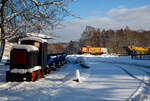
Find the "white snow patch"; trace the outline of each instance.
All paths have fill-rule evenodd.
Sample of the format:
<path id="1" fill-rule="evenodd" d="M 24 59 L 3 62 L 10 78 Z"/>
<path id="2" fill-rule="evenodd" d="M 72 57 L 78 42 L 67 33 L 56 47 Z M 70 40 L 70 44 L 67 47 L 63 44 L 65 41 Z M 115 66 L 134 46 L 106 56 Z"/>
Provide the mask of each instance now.
<path id="1" fill-rule="evenodd" d="M 4 63 L 6 63 L 9 59 L 10 61 L 10 57 L 6 56 L 3 56 L 1 62 Z"/>
<path id="2" fill-rule="evenodd" d="M 36 33 L 26 33 L 27 36 L 32 37 L 30 36 L 35 37 L 37 37 L 45 39 L 54 39 L 55 37 L 47 35 Z"/>
<path id="3" fill-rule="evenodd" d="M 78 69 L 74 71 L 67 74 L 64 78 L 64 82 L 71 80 L 72 81 L 80 82 L 80 73 Z"/>
<path id="4" fill-rule="evenodd" d="M 17 46 L 13 46 L 11 49 L 11 50 L 16 49 L 24 49 L 28 51 L 28 52 L 33 51 L 39 51 L 39 50 L 36 46 L 30 45 L 15 45 Z"/>
<path id="5" fill-rule="evenodd" d="M 21 73 L 19 74 L 32 73 L 33 72 L 41 69 L 41 66 L 36 66 L 30 69 L 13 69 L 9 72 L 14 73 Z"/>
<path id="6" fill-rule="evenodd" d="M 45 42 L 47 43 L 47 40 L 41 38 L 35 37 L 27 37 L 19 40 L 22 41 L 28 40 L 37 41 L 42 43 L 46 43 Z"/>

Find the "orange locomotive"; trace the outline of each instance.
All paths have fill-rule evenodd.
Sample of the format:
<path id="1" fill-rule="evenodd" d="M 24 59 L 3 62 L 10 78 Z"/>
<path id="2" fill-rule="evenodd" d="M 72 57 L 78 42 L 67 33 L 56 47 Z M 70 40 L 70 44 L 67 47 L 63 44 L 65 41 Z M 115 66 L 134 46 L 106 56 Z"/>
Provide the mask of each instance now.
<path id="1" fill-rule="evenodd" d="M 78 52 L 82 54 L 87 53 L 97 55 L 98 55 L 102 54 L 107 53 L 107 48 L 97 47 L 80 47 L 80 52 Z"/>

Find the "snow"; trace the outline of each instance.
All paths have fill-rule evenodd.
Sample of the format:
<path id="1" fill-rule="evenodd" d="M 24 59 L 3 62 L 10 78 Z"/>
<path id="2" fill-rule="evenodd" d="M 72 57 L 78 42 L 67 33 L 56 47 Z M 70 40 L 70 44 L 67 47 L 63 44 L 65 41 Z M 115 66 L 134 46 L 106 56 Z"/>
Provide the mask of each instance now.
<path id="1" fill-rule="evenodd" d="M 111 55 L 106 54 L 98 56 L 88 55 L 75 55 L 67 56 L 68 63 L 66 64 L 61 68 L 57 69 L 57 71 L 54 71 L 47 75 L 43 78 L 37 81 L 33 82 L 5 82 L 5 71 L 9 69 L 7 68 L 9 67 L 1 65 L 0 68 L 0 101 L 150 101 L 150 86 L 149 88 L 150 80 L 150 60 L 132 60 L 131 57 L 127 56 L 118 56 L 113 54 Z M 69 74 L 73 74 L 76 75 L 75 71 L 79 69 L 80 75 L 80 82 L 73 82 L 75 81 L 69 79 L 65 81 L 65 77 Z M 91 68 L 82 68 L 79 63 L 83 63 L 90 67 Z"/>
<path id="2" fill-rule="evenodd" d="M 10 58 L 11 57 L 3 56 L 1 61 L 2 63 L 6 63 Z"/>
<path id="3" fill-rule="evenodd" d="M 30 69 L 11 69 L 11 71 L 9 72 L 14 73 L 24 74 L 27 73 L 32 73 L 34 71 L 40 70 L 41 68 L 41 66 L 36 66 Z"/>
<path id="4" fill-rule="evenodd" d="M 69 80 L 73 81 L 80 82 L 80 73 L 78 69 L 74 71 L 69 73 L 64 77 L 64 81 L 69 81 Z"/>
<path id="5" fill-rule="evenodd" d="M 30 45 L 16 45 L 12 47 L 11 50 L 16 49 L 24 49 L 28 51 L 28 52 L 33 51 L 39 51 L 39 50 L 36 46 Z"/>
<path id="6" fill-rule="evenodd" d="M 30 40 L 35 41 L 42 42 L 40 43 L 45 43 L 46 42 L 47 44 L 47 40 L 45 39 L 44 39 L 37 37 L 28 37 L 20 39 L 20 41 Z"/>
<path id="7" fill-rule="evenodd" d="M 108 53 L 108 49 L 106 48 L 101 48 L 102 52 L 104 53 Z"/>
<path id="8" fill-rule="evenodd" d="M 26 33 L 26 36 L 31 37 L 38 37 L 44 39 L 54 39 L 55 37 L 47 35 L 36 33 Z M 41 10 L 40 12 L 42 13 Z"/>

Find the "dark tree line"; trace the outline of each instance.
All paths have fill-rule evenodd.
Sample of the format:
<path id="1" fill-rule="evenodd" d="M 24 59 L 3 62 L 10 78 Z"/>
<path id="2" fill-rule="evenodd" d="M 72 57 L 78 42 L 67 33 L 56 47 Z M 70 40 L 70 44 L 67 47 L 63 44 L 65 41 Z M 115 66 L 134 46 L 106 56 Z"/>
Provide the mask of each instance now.
<path id="1" fill-rule="evenodd" d="M 80 46 L 87 46 L 100 47 L 104 47 L 108 48 L 109 52 L 112 53 L 125 53 L 125 50 L 122 48 L 125 46 L 134 46 L 145 47 L 149 47 L 150 45 L 150 31 L 141 31 L 131 30 L 131 29 L 127 27 L 123 29 L 115 30 L 104 30 L 104 29 L 102 30 L 98 28 L 99 29 L 89 26 L 87 26 L 82 35 L 79 42 Z"/>
<path id="2" fill-rule="evenodd" d="M 60 43 L 54 43 L 48 44 L 48 51 L 49 55 L 51 53 L 60 53 L 65 52 L 66 46 L 67 48 L 68 43 L 62 43 L 58 42 Z"/>
<path id="3" fill-rule="evenodd" d="M 108 48 L 108 52 L 111 53 L 118 53 L 123 54 L 121 53 L 126 53 L 125 49 L 122 47 L 127 46 L 131 46 L 146 47 L 150 47 L 150 31 L 141 31 L 131 30 L 131 29 L 127 27 L 123 29 L 115 30 L 102 30 L 98 28 L 99 29 L 89 26 L 87 26 L 83 32 L 79 41 L 71 41 L 68 43 L 67 43 L 64 45 L 60 43 L 54 44 L 53 46 L 53 50 L 49 50 L 50 53 L 55 52 L 64 52 L 64 51 L 68 53 L 69 54 L 77 54 L 79 52 L 79 48 L 82 46 L 88 46 L 99 47 L 103 47 Z"/>

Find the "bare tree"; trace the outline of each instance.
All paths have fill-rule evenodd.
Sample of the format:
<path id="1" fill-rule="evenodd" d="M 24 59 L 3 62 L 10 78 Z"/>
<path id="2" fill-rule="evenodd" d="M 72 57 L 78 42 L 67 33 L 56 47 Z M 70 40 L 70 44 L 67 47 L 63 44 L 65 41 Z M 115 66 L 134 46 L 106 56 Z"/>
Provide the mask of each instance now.
<path id="1" fill-rule="evenodd" d="M 66 5 L 74 0 L 0 0 L 0 29 L 1 38 L 0 56 L 0 61 L 1 61 L 3 54 L 5 46 L 5 39 L 10 38 L 15 35 L 20 34 L 26 32 L 26 29 L 30 28 L 31 29 L 35 31 L 40 32 L 41 28 L 47 25 L 51 26 L 52 29 L 58 21 L 62 20 L 62 18 L 68 15 L 69 15 L 69 13 L 66 8 Z"/>

